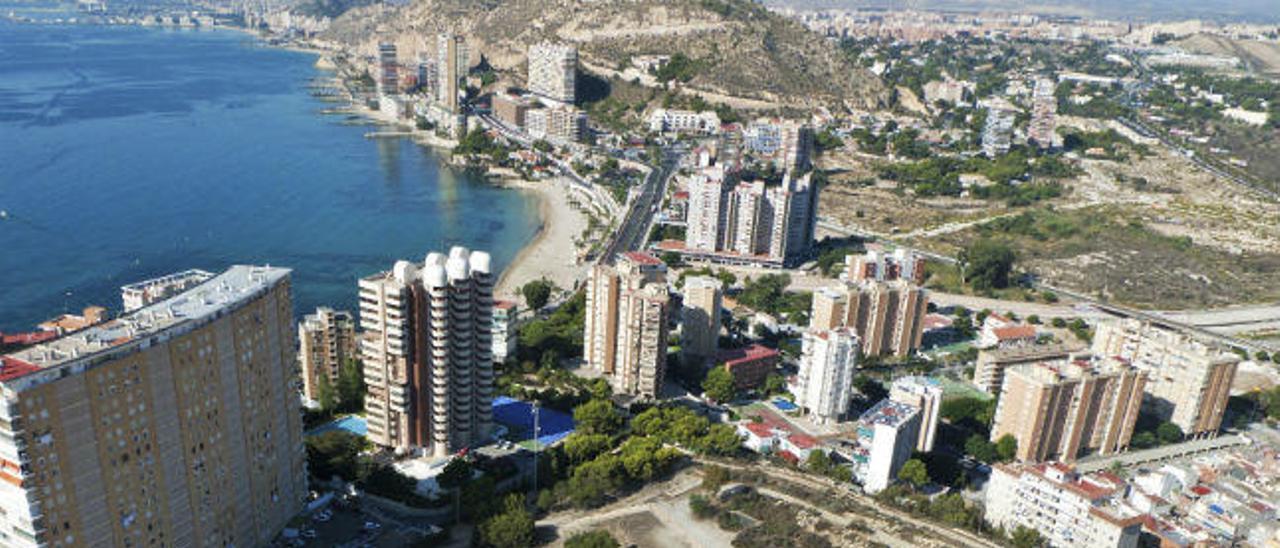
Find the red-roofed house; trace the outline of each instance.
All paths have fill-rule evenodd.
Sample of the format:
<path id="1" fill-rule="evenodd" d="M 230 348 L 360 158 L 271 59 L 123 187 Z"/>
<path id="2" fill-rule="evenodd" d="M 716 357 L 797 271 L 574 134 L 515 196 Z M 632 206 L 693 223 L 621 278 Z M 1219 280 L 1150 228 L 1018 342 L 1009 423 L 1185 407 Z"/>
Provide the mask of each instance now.
<path id="1" fill-rule="evenodd" d="M 799 433 L 795 433 L 780 440 L 779 446 L 785 451 L 794 454 L 801 460 L 807 460 L 810 454 L 815 450 L 824 451 L 817 439 L 807 435 Z"/>
<path id="2" fill-rule="evenodd" d="M 990 314 L 984 321 L 976 345 L 981 348 L 990 348 L 1014 346 L 1034 343 L 1038 335 L 1036 327 L 1031 325 L 1015 323 L 997 314 Z"/>
<path id="3" fill-rule="evenodd" d="M 769 453 L 773 451 L 782 437 L 789 433 L 764 422 L 743 421 L 737 424 L 737 431 L 744 440 L 743 446 L 758 453 Z"/>

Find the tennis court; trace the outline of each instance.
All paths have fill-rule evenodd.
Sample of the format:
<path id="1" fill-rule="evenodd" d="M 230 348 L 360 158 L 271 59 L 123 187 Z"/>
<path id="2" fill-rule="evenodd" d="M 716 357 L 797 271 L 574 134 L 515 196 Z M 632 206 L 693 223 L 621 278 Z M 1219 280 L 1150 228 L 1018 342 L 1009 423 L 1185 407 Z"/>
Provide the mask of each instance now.
<path id="1" fill-rule="evenodd" d="M 493 399 L 493 416 L 495 421 L 507 427 L 509 431 L 507 438 L 522 445 L 532 446 L 534 426 L 533 409 L 532 404 L 503 396 Z M 538 444 L 544 446 L 558 442 L 573 432 L 575 426 L 571 416 L 563 412 L 543 407 L 539 409 L 538 426 Z"/>

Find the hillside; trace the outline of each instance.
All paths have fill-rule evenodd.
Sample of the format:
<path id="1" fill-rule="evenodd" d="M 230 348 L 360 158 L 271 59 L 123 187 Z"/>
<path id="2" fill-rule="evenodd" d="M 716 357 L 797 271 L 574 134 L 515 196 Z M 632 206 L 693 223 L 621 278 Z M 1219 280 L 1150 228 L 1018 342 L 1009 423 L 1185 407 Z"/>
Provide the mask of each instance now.
<path id="1" fill-rule="evenodd" d="M 448 29 L 466 35 L 474 63 L 479 61 L 478 51 L 495 69 L 523 75 L 526 46 L 547 38 L 577 43 L 583 65 L 601 72 L 625 66 L 633 55 L 683 53 L 694 60 L 692 76 L 685 86 L 712 93 L 797 106 L 824 106 L 836 108 L 871 108 L 886 101 L 886 91 L 877 77 L 847 61 L 834 45 L 792 22 L 745 0 L 643 0 L 627 1 L 565 0 L 417 0 L 403 8 L 380 5 L 355 9 L 336 19 L 326 38 L 358 46 L 362 52 L 372 53 L 378 41 L 393 37 L 403 53 L 432 52 L 434 33 Z"/>
<path id="2" fill-rule="evenodd" d="M 1213 55 L 1231 56 L 1239 58 L 1250 72 L 1272 76 L 1280 76 L 1280 44 L 1253 40 L 1238 40 L 1205 34 L 1197 34 L 1178 41 L 1176 45 L 1189 51 Z"/>

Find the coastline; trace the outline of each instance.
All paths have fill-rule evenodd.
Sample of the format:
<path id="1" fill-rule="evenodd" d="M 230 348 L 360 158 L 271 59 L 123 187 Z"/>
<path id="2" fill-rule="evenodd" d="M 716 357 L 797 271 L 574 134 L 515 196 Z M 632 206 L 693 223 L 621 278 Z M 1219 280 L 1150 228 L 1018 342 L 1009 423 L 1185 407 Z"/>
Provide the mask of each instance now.
<path id="1" fill-rule="evenodd" d="M 559 177 L 540 181 L 534 181 L 505 176 L 498 179 L 488 178 L 492 183 L 501 187 L 530 194 L 538 201 L 539 224 L 532 239 L 524 245 L 500 275 L 494 289 L 495 296 L 519 301 L 518 288 L 529 282 L 545 278 L 561 289 L 572 289 L 585 278 L 585 265 L 579 264 L 578 248 L 575 239 L 584 232 L 588 224 L 584 214 L 573 207 L 569 202 L 568 182 Z M 376 125 L 392 129 L 422 146 L 450 151 L 457 145 L 456 141 L 440 137 L 431 132 L 419 130 L 406 121 L 388 116 L 384 113 L 348 99 L 347 104 L 351 112 L 364 118 Z M 336 81 L 342 81 L 342 69 L 332 60 L 333 51 L 303 44 L 268 44 L 266 34 L 250 29 L 238 29 L 262 40 L 266 45 L 316 55 L 315 69 L 331 74 Z"/>
<path id="2" fill-rule="evenodd" d="M 518 289 L 528 282 L 545 278 L 561 289 L 572 289 L 585 278 L 585 265 L 579 264 L 577 247 L 575 240 L 588 226 L 584 215 L 570 204 L 567 192 L 564 187 L 567 183 L 559 177 L 542 181 L 527 181 L 515 179 L 502 179 L 498 185 L 533 194 L 539 201 L 539 214 L 542 221 L 536 234 L 520 251 L 499 277 L 493 293 L 497 296 L 518 299 Z"/>

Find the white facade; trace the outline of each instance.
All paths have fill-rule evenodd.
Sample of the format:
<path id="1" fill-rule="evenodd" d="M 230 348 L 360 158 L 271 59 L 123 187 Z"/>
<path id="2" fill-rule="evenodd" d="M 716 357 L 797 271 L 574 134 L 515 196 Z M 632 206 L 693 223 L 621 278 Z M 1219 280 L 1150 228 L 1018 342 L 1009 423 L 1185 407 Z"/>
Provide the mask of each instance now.
<path id="1" fill-rule="evenodd" d="M 654 132 L 697 133 L 706 134 L 718 132 L 721 124 L 719 117 L 714 111 L 706 111 L 698 112 L 682 110 L 657 109 L 651 113 L 648 119 L 649 129 Z"/>
<path id="2" fill-rule="evenodd" d="M 1102 474 L 1080 476 L 1064 464 L 1014 466 L 998 465 L 993 468 L 986 490 L 986 521 L 1009 532 L 1021 526 L 1035 530 L 1055 548 L 1132 548 L 1137 546 L 1141 527 L 1136 511 L 1119 503 L 1127 488 L 1121 479 Z"/>
<path id="3" fill-rule="evenodd" d="M 796 387 L 796 404 L 807 411 L 813 419 L 821 423 L 837 422 L 848 411 L 860 344 L 857 336 L 849 329 L 805 332 L 803 340 L 803 350 Z"/>
<path id="4" fill-rule="evenodd" d="M 806 257 L 814 238 L 817 219 L 818 188 L 812 181 L 809 173 L 794 178 L 795 171 L 786 173 L 780 185 L 770 185 L 763 181 L 744 181 L 734 185 L 729 182 L 723 170 L 717 166 L 704 169 L 693 176 L 687 184 L 690 195 L 685 244 L 688 250 L 780 265 L 794 264 Z"/>
<path id="5" fill-rule="evenodd" d="M 1149 374 L 1144 404 L 1163 419 L 1171 421 L 1189 435 L 1215 434 L 1220 427 L 1240 359 L 1235 355 L 1215 348 L 1175 331 L 1167 330 L 1134 319 L 1099 323 L 1093 341 L 1092 352 L 1097 355 L 1115 356 L 1129 361 L 1138 369 Z"/>
<path id="6" fill-rule="evenodd" d="M 570 44 L 560 44 L 544 42 L 530 47 L 528 53 L 528 88 L 530 92 L 548 99 L 568 104 L 575 103 L 576 74 L 578 55 L 576 47 Z"/>
<path id="7" fill-rule="evenodd" d="M 890 390 L 890 400 L 914 406 L 920 409 L 921 415 L 921 422 L 915 449 L 922 452 L 928 452 L 933 450 L 943 396 L 943 388 L 937 379 L 921 376 L 910 376 L 897 379 L 892 383 Z"/>
<path id="8" fill-rule="evenodd" d="M 910 457 L 918 439 L 921 426 L 921 410 L 914 406 L 887 399 L 881 401 L 863 414 L 858 421 L 857 449 L 854 456 L 854 478 L 861 483 L 866 492 L 876 493 L 886 488 L 894 482 L 902 466 Z"/>
<path id="9" fill-rule="evenodd" d="M 420 266 L 400 260 L 391 271 L 359 280 L 362 336 L 360 343 L 367 391 L 365 404 L 370 442 L 403 452 L 421 449 L 440 458 L 487 440 L 492 424 L 493 365 L 492 350 L 492 279 L 489 254 L 454 246 L 448 256 L 431 252 Z"/>

